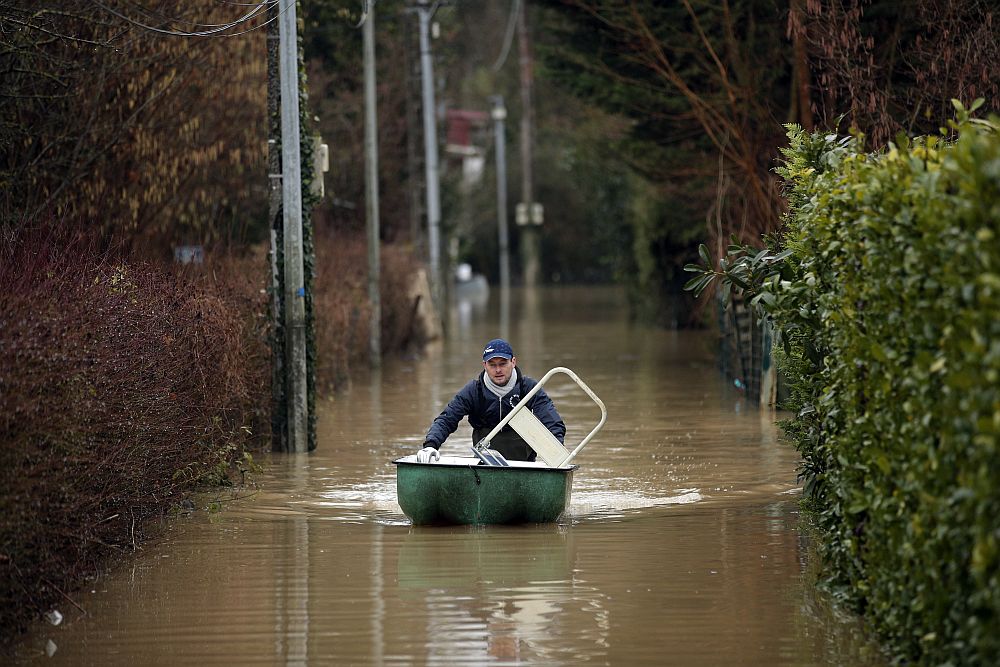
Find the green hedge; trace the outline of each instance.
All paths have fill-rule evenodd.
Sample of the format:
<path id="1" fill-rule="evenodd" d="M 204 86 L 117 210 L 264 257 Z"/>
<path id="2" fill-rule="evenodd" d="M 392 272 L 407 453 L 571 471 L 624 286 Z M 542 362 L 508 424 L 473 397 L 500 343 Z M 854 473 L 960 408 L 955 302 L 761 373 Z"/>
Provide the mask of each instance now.
<path id="1" fill-rule="evenodd" d="M 812 477 L 809 492 L 820 527 L 828 534 L 824 552 L 835 569 L 833 575 L 900 655 L 932 664 L 996 664 L 1000 657 L 1000 458 L 997 453 L 1000 422 L 1000 135 L 967 125 L 955 143 L 945 143 L 934 137 L 897 145 L 875 159 L 859 150 L 859 142 L 805 136 L 795 129 L 783 173 L 790 186 L 791 211 L 786 238 L 807 288 L 801 305 L 818 324 L 814 339 L 824 362 L 802 380 L 803 418 L 793 429 Z M 804 349 L 800 342 L 790 359 L 800 367 Z M 782 292 L 780 281 L 770 289 Z"/>
<path id="2" fill-rule="evenodd" d="M 784 346 L 780 360 L 791 382 L 794 417 L 784 425 L 801 453 L 806 501 L 823 535 L 821 550 L 832 591 L 864 613 L 887 646 L 899 659 L 927 664 L 1000 664 L 1000 295 L 1000 136 L 995 122 L 971 120 L 957 103 L 960 118 L 944 136 L 957 132 L 957 138 L 900 139 L 878 156 L 864 153 L 861 138 L 810 135 L 790 126 L 790 144 L 779 172 L 785 178 L 790 210 L 783 238 L 761 251 L 733 246 L 720 272 L 702 267 L 690 287 L 700 290 L 714 277 L 754 295 L 753 302 L 770 317 Z"/>

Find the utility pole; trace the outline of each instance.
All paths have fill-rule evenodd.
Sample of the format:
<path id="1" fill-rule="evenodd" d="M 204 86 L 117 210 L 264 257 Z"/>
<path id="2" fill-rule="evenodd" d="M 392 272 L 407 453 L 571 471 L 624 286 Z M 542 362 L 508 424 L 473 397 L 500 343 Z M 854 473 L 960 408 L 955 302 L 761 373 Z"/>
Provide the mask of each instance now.
<path id="1" fill-rule="evenodd" d="M 374 34 L 374 2 L 369 6 L 363 29 L 365 105 L 366 196 L 367 204 L 368 276 L 368 292 L 371 306 L 369 346 L 371 367 L 378 369 L 381 365 L 381 345 L 380 341 L 381 313 L 380 292 L 379 288 L 380 272 L 378 155 L 376 100 L 375 43 Z"/>
<path id="2" fill-rule="evenodd" d="M 282 192 L 284 265 L 285 365 L 287 374 L 288 438 L 288 450 L 294 452 L 306 452 L 308 448 L 308 408 L 304 278 L 299 103 L 298 48 L 295 0 L 288 0 L 287 6 L 280 13 L 279 23 L 280 35 L 279 43 L 281 92 Z"/>
<path id="3" fill-rule="evenodd" d="M 427 257 L 426 236 L 423 232 L 424 198 L 422 183 L 416 175 L 424 169 L 422 161 L 423 153 L 417 145 L 422 133 L 420 129 L 422 121 L 419 99 L 421 95 L 421 81 L 419 49 L 419 31 L 406 34 L 407 41 L 404 49 L 406 73 L 405 79 L 406 93 L 405 98 L 406 142 L 407 190 L 409 209 L 409 231 L 416 257 Z"/>
<path id="4" fill-rule="evenodd" d="M 540 270 L 540 243 L 538 226 L 543 222 L 542 206 L 534 201 L 532 164 L 533 136 L 533 65 L 527 23 L 527 1 L 523 0 L 520 5 L 517 21 L 519 44 L 520 88 L 522 109 L 521 124 L 522 193 L 522 199 L 517 211 L 516 222 L 521 228 L 521 247 L 524 285 L 530 288 L 538 285 Z"/>
<path id="5" fill-rule="evenodd" d="M 435 308 L 441 313 L 442 281 L 440 273 L 440 241 L 439 236 L 440 212 L 439 173 L 433 67 L 430 45 L 430 22 L 441 3 L 436 1 L 431 5 L 428 0 L 421 0 L 416 8 L 419 18 L 419 25 L 422 84 L 426 187 L 429 263 L 431 290 Z"/>
<path id="6" fill-rule="evenodd" d="M 492 105 L 491 116 L 494 122 L 494 137 L 497 179 L 497 208 L 498 230 L 500 301 L 500 333 L 503 338 L 509 338 L 510 269 L 509 264 L 509 239 L 507 214 L 507 187 L 505 141 L 505 127 L 506 111 L 503 96 L 497 95 L 492 97 Z"/>

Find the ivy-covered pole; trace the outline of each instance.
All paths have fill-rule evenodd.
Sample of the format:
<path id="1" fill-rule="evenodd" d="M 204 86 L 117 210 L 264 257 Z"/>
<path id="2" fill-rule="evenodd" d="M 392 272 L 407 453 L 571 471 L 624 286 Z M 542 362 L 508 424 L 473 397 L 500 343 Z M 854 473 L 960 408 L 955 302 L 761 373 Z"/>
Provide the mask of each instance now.
<path id="1" fill-rule="evenodd" d="M 304 452 L 315 448 L 314 385 L 314 338 L 312 334 L 311 289 L 314 262 L 309 214 L 311 206 L 311 172 L 303 173 L 301 167 L 303 160 L 311 162 L 312 138 L 302 134 L 306 124 L 301 115 L 307 106 L 302 84 L 304 79 L 303 66 L 298 40 L 295 1 L 291 0 L 290 6 L 271 9 L 281 14 L 277 18 L 278 34 L 269 33 L 269 175 L 272 181 L 281 180 L 280 198 L 272 191 L 271 215 L 272 231 L 272 291 L 274 323 L 272 350 L 274 365 L 272 399 L 272 447 L 277 451 Z M 274 210 L 280 203 L 280 215 Z"/>
<path id="2" fill-rule="evenodd" d="M 282 228 L 281 221 L 281 150 L 279 48 L 280 39 L 278 17 L 279 7 L 274 5 L 268 10 L 267 47 L 268 90 L 267 95 L 268 150 L 269 225 L 270 239 L 269 263 L 270 267 L 271 337 L 270 342 L 272 359 L 271 424 L 272 450 L 277 451 L 287 451 L 287 435 L 285 424 L 284 339 L 281 268 L 283 260 L 281 249 Z"/>

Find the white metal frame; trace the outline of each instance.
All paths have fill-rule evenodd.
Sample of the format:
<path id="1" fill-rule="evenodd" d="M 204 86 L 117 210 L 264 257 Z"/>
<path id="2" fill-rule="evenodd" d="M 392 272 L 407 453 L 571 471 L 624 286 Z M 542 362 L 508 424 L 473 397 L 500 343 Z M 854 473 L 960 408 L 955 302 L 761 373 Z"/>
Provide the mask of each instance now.
<path id="1" fill-rule="evenodd" d="M 508 423 L 546 463 L 549 467 L 559 467 L 567 465 L 577 456 L 603 426 L 607 418 L 607 410 L 600 398 L 570 369 L 563 367 L 555 367 L 548 371 L 537 383 L 499 423 L 492 431 L 476 444 L 476 448 L 487 448 L 492 440 Z M 572 451 L 568 451 L 548 430 L 529 410 L 521 411 L 550 378 L 559 373 L 569 376 L 599 407 L 601 411 L 600 421 L 581 441 Z"/>

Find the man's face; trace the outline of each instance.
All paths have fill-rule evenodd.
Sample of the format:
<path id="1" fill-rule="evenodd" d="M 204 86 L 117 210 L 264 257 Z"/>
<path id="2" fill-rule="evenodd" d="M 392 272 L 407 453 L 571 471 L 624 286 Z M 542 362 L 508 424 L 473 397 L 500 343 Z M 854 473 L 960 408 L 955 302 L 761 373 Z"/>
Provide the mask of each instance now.
<path id="1" fill-rule="evenodd" d="M 483 363 L 488 376 L 494 383 L 501 386 L 507 384 L 511 377 L 513 370 L 516 366 L 516 356 L 510 360 L 501 357 L 495 357 Z"/>

